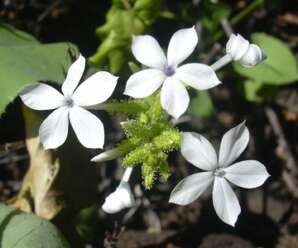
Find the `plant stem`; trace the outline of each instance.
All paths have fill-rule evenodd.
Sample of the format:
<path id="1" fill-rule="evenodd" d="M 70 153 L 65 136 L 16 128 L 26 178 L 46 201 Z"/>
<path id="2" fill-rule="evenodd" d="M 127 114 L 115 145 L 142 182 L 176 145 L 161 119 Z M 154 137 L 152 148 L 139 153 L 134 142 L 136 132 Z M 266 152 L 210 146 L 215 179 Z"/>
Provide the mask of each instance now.
<path id="1" fill-rule="evenodd" d="M 235 26 L 238 23 L 243 19 L 255 9 L 264 3 L 265 0 L 254 0 L 254 1 L 241 11 L 239 14 L 232 18 L 231 19 L 229 22 L 230 22 L 231 26 Z M 215 34 L 211 40 L 212 44 L 213 43 L 220 39 L 224 34 L 225 33 L 221 30 L 216 33 Z"/>

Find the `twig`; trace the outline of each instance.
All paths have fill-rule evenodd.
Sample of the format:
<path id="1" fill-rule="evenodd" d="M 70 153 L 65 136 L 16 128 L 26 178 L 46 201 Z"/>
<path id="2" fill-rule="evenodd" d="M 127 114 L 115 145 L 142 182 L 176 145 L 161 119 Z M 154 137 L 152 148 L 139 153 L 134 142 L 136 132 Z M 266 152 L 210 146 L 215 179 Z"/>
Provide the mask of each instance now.
<path id="1" fill-rule="evenodd" d="M 51 12 L 51 11 L 62 3 L 62 1 L 60 0 L 56 0 L 56 1 L 52 3 L 49 7 L 45 9 L 37 19 L 37 23 L 39 23 L 43 21 Z"/>
<path id="2" fill-rule="evenodd" d="M 229 22 L 226 18 L 224 18 L 220 21 L 226 35 L 228 37 L 233 33 L 234 33 L 233 29 Z"/>
<path id="3" fill-rule="evenodd" d="M 269 107 L 265 107 L 265 112 L 274 133 L 277 139 L 278 147 L 280 151 L 279 154 L 282 159 L 286 161 L 285 166 L 285 170 L 283 170 L 282 178 L 289 189 L 295 198 L 298 198 L 298 192 L 297 187 L 298 185 L 297 180 L 298 170 L 297 166 L 297 162 L 294 156 L 286 139 L 284 132 L 278 119 L 277 115 L 273 109 Z"/>

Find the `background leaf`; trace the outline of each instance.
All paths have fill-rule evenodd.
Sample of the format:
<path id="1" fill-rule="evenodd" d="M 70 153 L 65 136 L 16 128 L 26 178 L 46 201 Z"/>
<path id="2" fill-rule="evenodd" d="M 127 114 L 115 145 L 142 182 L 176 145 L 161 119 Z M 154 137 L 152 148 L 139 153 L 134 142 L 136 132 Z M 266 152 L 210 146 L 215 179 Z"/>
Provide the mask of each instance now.
<path id="1" fill-rule="evenodd" d="M 265 61 L 253 68 L 247 68 L 243 67 L 237 63 L 234 63 L 234 67 L 236 71 L 240 74 L 244 76 L 252 79 L 256 81 L 274 85 L 282 85 L 294 82 L 298 79 L 298 74 L 297 63 L 296 59 L 294 55 L 286 45 L 280 40 L 274 37 L 264 33 L 253 33 L 252 36 L 252 41 L 258 45 L 264 50 L 267 55 L 267 59 Z"/>
<path id="2" fill-rule="evenodd" d="M 5 108 L 9 102 L 13 101 L 18 94 L 21 88 L 27 84 L 39 81 L 50 81 L 59 83 L 63 82 L 67 68 L 72 62 L 68 53 L 69 48 L 77 54 L 77 47 L 70 43 L 39 44 L 37 40 L 23 32 L 16 30 L 9 26 L 4 26 L 2 25 L 0 29 L 0 90 L 1 94 L 0 103 L 0 115 L 4 112 Z"/>
<path id="3" fill-rule="evenodd" d="M 207 118 L 211 117 L 214 113 L 214 106 L 212 102 L 212 100 L 208 92 L 204 91 L 198 91 L 196 95 L 197 96 L 192 97 L 188 111 L 189 114 L 200 118 Z"/>
<path id="4" fill-rule="evenodd" d="M 47 247 L 49 248 L 53 247 L 58 248 L 65 248 L 69 247 L 68 243 L 62 235 L 55 226 L 51 223 L 47 221 L 32 214 L 23 213 L 14 209 L 8 207 L 0 203 L 0 246 L 4 248 L 8 248 L 12 247 L 19 248 Z"/>

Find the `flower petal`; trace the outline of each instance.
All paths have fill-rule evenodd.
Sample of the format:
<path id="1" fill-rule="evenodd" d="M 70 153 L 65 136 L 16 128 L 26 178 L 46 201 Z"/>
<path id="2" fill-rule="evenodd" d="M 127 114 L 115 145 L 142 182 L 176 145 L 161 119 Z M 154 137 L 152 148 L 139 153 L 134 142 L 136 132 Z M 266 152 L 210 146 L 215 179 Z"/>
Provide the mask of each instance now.
<path id="1" fill-rule="evenodd" d="M 198 42 L 198 36 L 194 26 L 193 28 L 181 29 L 174 33 L 169 43 L 168 49 L 167 52 L 167 56 L 168 64 L 175 67 L 186 59 L 194 50 Z"/>
<path id="2" fill-rule="evenodd" d="M 75 133 L 79 140 L 82 145 L 88 148 L 102 148 L 104 143 L 104 127 L 102 123 L 95 115 L 84 109 L 80 107 L 76 106 L 74 106 L 74 107 L 70 109 L 70 121 Z"/>
<path id="3" fill-rule="evenodd" d="M 164 52 L 155 38 L 149 35 L 140 35 L 138 36 L 133 36 L 132 45 L 131 49 L 134 56 L 139 62 L 146 66 L 162 70 L 166 64 L 166 58 Z"/>
<path id="4" fill-rule="evenodd" d="M 215 151 L 213 147 L 208 140 L 201 135 L 197 133 L 191 132 L 184 132 L 182 137 L 181 146 L 181 152 L 184 158 L 189 162 L 199 168 L 204 170 L 211 171 L 217 168 L 217 156 Z"/>
<path id="5" fill-rule="evenodd" d="M 74 101 L 76 105 L 83 106 L 90 106 L 98 104 L 103 102 L 107 100 L 112 94 L 114 90 L 117 83 L 118 77 L 115 76 L 108 72 L 102 71 L 94 74 L 82 83 L 79 86 L 75 91 L 72 98 Z"/>
<path id="6" fill-rule="evenodd" d="M 131 190 L 130 186 L 127 182 L 123 181 L 122 181 L 115 191 L 108 196 L 105 200 L 104 204 L 102 206 L 103 211 L 107 213 L 112 214 L 116 213 L 126 208 L 129 208 L 135 206 L 135 199 Z"/>
<path id="7" fill-rule="evenodd" d="M 40 83 L 35 83 L 24 87 L 19 94 L 24 104 L 29 107 L 36 110 L 49 110 L 54 109 L 60 107 L 63 103 L 63 95 L 54 88 L 48 85 Z"/>
<path id="8" fill-rule="evenodd" d="M 66 78 L 62 86 L 62 91 L 64 95 L 71 95 L 74 91 L 78 84 L 83 74 L 85 67 L 86 59 L 80 54 L 77 60 L 69 67 Z"/>
<path id="9" fill-rule="evenodd" d="M 213 178 L 212 172 L 203 172 L 201 173 L 197 173 L 189 176 L 185 178 L 177 184 L 171 193 L 169 202 L 174 203 L 180 205 L 185 205 L 189 204 L 195 200 L 210 186 L 212 182 L 214 177 Z"/>
<path id="10" fill-rule="evenodd" d="M 221 83 L 217 77 L 217 76 L 214 70 L 209 66 L 203 64 L 195 63 L 189 63 L 191 64 L 187 64 L 183 65 L 177 69 L 177 73 L 176 74 L 179 79 L 185 83 L 198 90 L 204 90 L 209 89 L 216 86 Z"/>
<path id="11" fill-rule="evenodd" d="M 224 222 L 232 226 L 234 226 L 239 214 L 240 214 L 241 210 L 238 200 L 235 194 L 229 184 L 224 178 L 220 177 L 215 177 L 213 191 L 212 195 L 214 208 L 219 218 Z"/>
<path id="12" fill-rule="evenodd" d="M 179 118 L 187 109 L 189 105 L 189 101 L 190 101 L 188 93 L 185 87 L 178 80 L 173 77 L 171 77 L 166 79 L 162 87 L 161 92 L 161 104 L 162 106 L 167 112 L 169 114 L 175 118 Z"/>
<path id="13" fill-rule="evenodd" d="M 226 132 L 223 137 L 220 145 L 219 156 L 219 166 L 221 167 L 225 167 L 232 164 L 240 155 L 244 150 L 247 146 L 249 139 L 249 132 L 246 126 L 245 125 L 245 121 L 240 124 Z"/>
<path id="14" fill-rule="evenodd" d="M 264 165 L 257 161 L 253 160 L 245 160 L 247 161 L 242 161 L 234 164 L 224 169 L 226 173 L 224 177 L 230 181 L 232 183 L 238 186 L 245 188 L 253 188 L 261 186 L 270 175 L 268 173 Z"/>
<path id="15" fill-rule="evenodd" d="M 65 141 L 67 137 L 68 133 L 69 120 L 68 119 L 69 112 L 68 108 L 64 107 L 60 107 L 51 113 L 42 123 L 39 130 L 40 141 L 45 149 L 54 149 L 62 145 Z"/>
<path id="16" fill-rule="evenodd" d="M 166 77 L 163 72 L 157 69 L 148 69 L 135 73 L 128 79 L 124 93 L 126 95 L 136 98 L 143 98 L 149 96 L 155 92 L 162 84 L 166 78 Z"/>

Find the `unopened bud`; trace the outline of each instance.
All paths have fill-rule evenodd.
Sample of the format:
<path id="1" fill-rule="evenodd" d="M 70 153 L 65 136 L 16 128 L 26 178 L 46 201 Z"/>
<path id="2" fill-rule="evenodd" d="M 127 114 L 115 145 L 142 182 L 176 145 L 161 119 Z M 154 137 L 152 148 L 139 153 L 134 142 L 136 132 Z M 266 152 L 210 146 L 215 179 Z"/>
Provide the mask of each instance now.
<path id="1" fill-rule="evenodd" d="M 227 54 L 229 54 L 234 61 L 237 61 L 242 65 L 246 67 L 252 67 L 258 64 L 263 61 L 266 57 L 266 56 L 262 51 L 258 45 L 254 44 L 250 44 L 248 40 L 244 39 L 240 34 L 234 35 L 236 34 L 232 34 L 229 39 L 226 46 L 226 50 Z"/>
<path id="2" fill-rule="evenodd" d="M 115 191 L 108 196 L 105 200 L 104 204 L 102 206 L 103 211 L 107 213 L 112 214 L 116 213 L 126 208 L 129 208 L 134 206 L 135 205 L 135 201 L 134 197 L 132 193 L 128 182 L 122 181 Z"/>

